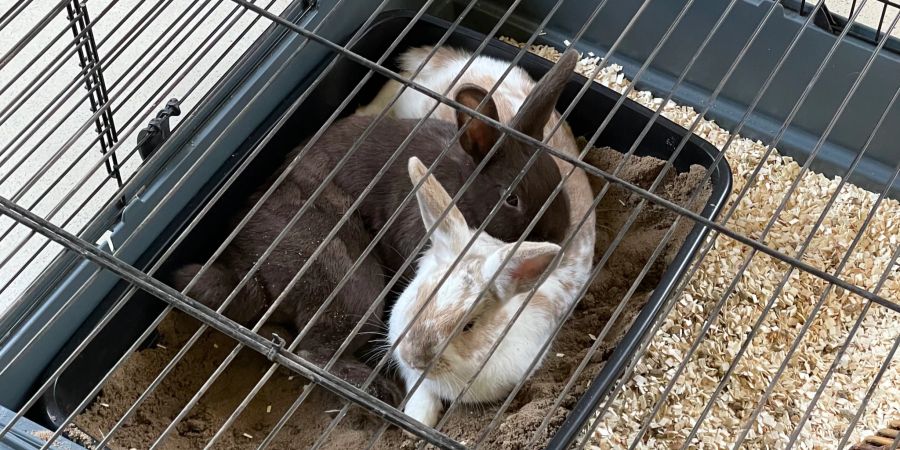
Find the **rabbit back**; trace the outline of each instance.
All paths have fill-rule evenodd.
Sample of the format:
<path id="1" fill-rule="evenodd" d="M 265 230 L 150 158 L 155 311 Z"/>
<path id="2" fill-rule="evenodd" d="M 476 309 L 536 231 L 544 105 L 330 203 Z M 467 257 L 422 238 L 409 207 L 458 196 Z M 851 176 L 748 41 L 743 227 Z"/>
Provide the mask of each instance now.
<path id="1" fill-rule="evenodd" d="M 399 120 L 387 118 L 375 126 L 354 155 L 347 159 L 336 173 L 334 183 L 353 197 L 363 195 L 367 185 L 383 170 L 382 176 L 368 194 L 359 209 L 369 231 L 375 233 L 384 228 L 389 220 L 412 189 L 406 170 L 406 161 L 414 155 L 431 166 L 447 147 L 446 154 L 434 168 L 434 174 L 454 196 L 475 170 L 476 164 L 453 140 L 457 127 L 443 121 L 427 120 L 419 130 L 412 133 L 419 120 Z M 389 269 L 399 268 L 408 257 L 416 256 L 415 248 L 425 233 L 415 201 L 411 199 L 399 212 L 399 216 L 386 231 L 379 244 L 379 258 Z M 329 170 L 335 167 L 372 121 L 371 117 L 351 116 L 333 125 L 320 139 L 315 150 L 319 155 L 329 159 Z M 491 198 L 491 193 L 498 193 L 502 190 L 496 181 L 484 175 L 473 177 L 472 184 L 459 199 L 458 206 L 472 223 L 481 224 L 499 198 Z M 487 226 L 488 233 L 502 225 L 510 225 L 504 217 L 496 216 Z M 523 221 L 512 227 L 514 231 L 504 238 L 514 240 L 524 231 L 527 224 Z M 410 141 L 403 151 L 389 164 L 393 154 L 408 137 Z"/>
<path id="2" fill-rule="evenodd" d="M 285 228 L 287 232 L 224 313 L 244 325 L 254 324 L 284 291 L 298 272 L 338 223 L 353 201 L 350 197 L 333 184 L 326 184 L 319 197 L 310 203 L 310 195 L 321 183 L 320 164 L 311 159 L 299 165 L 277 188 L 253 215 L 220 256 L 187 293 L 210 307 L 218 307 Z M 307 324 L 326 298 L 331 294 L 371 240 L 359 216 L 351 215 L 290 290 L 270 318 L 272 322 L 294 325 L 298 330 Z M 312 329 L 310 334 L 345 336 L 356 324 L 380 292 L 384 284 L 384 276 L 376 256 L 370 254 L 362 262 Z M 201 266 L 194 264 L 181 267 L 174 275 L 176 288 L 183 289 Z M 262 196 L 262 188 L 249 197 L 227 224 L 232 229 L 238 222 Z M 307 210 L 294 225 L 287 228 L 293 216 L 308 203 Z M 373 318 L 372 328 L 381 318 Z M 264 184 L 267 188 L 274 179 Z"/>

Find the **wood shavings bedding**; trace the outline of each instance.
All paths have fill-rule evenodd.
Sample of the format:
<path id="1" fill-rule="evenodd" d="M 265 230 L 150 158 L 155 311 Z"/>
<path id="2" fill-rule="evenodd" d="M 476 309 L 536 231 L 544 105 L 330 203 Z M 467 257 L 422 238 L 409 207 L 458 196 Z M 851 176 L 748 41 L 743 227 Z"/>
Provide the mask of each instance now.
<path id="1" fill-rule="evenodd" d="M 676 302 L 611 408 L 592 435 L 588 448 L 627 448 L 714 308 L 752 249 L 721 235 Z M 642 448 L 680 447 L 757 319 L 790 267 L 765 255 L 756 254 L 731 295 L 638 446 Z M 828 284 L 812 275 L 794 271 L 698 432 L 691 448 L 731 448 Z M 834 288 L 824 302 L 742 445 L 747 448 L 784 448 L 866 302 L 858 296 Z M 795 448 L 836 448 L 900 331 L 900 314 L 873 304 L 796 442 Z M 900 238 L 900 204 L 892 199 L 883 200 L 840 276 L 870 291 L 890 265 L 892 271 L 879 293 L 884 298 L 900 299 L 900 266 L 890 260 Z M 834 274 L 878 196 L 846 183 L 803 255 L 803 261 Z M 773 150 L 726 226 L 747 236 L 758 238 L 801 170 L 798 162 Z M 804 174 L 785 209 L 764 240 L 769 246 L 795 256 L 841 180 L 809 171 Z M 852 445 L 900 415 L 900 369 L 894 357 L 847 443 Z M 766 144 L 737 136 L 725 152 L 734 176 L 734 191 L 723 211 L 727 212 L 766 152 Z M 703 119 L 694 133 L 721 149 L 731 134 L 713 122 Z M 621 93 L 629 83 L 618 65 L 611 64 L 600 71 L 595 81 Z M 661 114 L 688 129 L 699 114 L 693 109 L 668 101 Z M 631 91 L 628 98 L 656 111 L 664 101 L 647 91 Z M 600 62 L 600 57 L 586 55 L 575 69 L 587 77 Z M 532 46 L 530 52 L 556 62 L 560 52 L 548 46 Z M 510 38 L 500 39 L 520 47 L 524 46 Z"/>

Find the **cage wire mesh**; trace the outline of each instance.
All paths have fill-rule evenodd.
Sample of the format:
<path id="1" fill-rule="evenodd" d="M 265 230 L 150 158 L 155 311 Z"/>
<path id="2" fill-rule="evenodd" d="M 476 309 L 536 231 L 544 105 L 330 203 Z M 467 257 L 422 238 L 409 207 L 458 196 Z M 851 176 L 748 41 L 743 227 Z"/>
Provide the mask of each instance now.
<path id="1" fill-rule="evenodd" d="M 0 259 L 0 308 L 6 308 L 1 376 L 14 377 L 22 360 L 32 357 L 102 277 L 114 277 L 119 286 L 44 374 L 5 405 L 0 440 L 29 422 L 66 375 L 117 322 L 117 314 L 146 295 L 165 302 L 89 385 L 34 436 L 36 448 L 75 443 L 90 448 L 246 447 L 465 448 L 847 447 L 876 431 L 882 436 L 866 444 L 896 449 L 900 438 L 891 428 L 900 414 L 894 356 L 900 341 L 896 182 L 900 160 L 867 191 L 850 183 L 859 172 L 872 170 L 865 157 L 896 124 L 900 91 L 896 34 L 900 8 L 889 0 L 858 0 L 833 15 L 819 2 L 760 2 L 764 14 L 707 96 L 691 107 L 676 105 L 676 92 L 692 82 L 691 71 L 744 1 L 722 2 L 720 14 L 682 68 L 660 93 L 640 90 L 654 60 L 661 57 L 692 8 L 709 7 L 708 2 L 683 1 L 647 54 L 626 76 L 616 57 L 629 57 L 624 40 L 655 2 L 641 1 L 605 53 L 582 52 L 559 115 L 576 125 L 598 83 L 618 93 L 607 112 L 570 153 L 487 113 L 487 99 L 472 103 L 423 85 L 424 65 L 440 61 L 439 47 L 473 23 L 481 27 L 451 85 L 500 39 L 514 46 L 488 93 L 502 99 L 501 83 L 535 55 L 557 62 L 566 48 L 547 46 L 545 26 L 576 2 L 550 2 L 542 19 L 517 36 L 504 36 L 530 2 L 416 2 L 399 32 L 373 54 L 366 34 L 396 3 L 251 1 L 213 2 L 46 2 L 24 0 L 3 7 L 0 83 Z M 346 154 L 276 231 L 268 234 L 249 266 L 212 307 L 187 294 L 201 276 L 192 277 L 180 292 L 160 280 L 179 249 L 203 232 L 215 205 L 235 206 L 229 191 L 278 140 L 277 133 L 324 87 L 345 75 L 348 66 L 365 75 L 321 115 L 324 122 L 290 144 L 301 147 L 254 198 L 197 264 L 201 274 L 209 270 L 292 170 L 343 117 L 367 82 L 395 81 L 390 103 L 409 90 L 430 99 L 417 128 L 441 105 L 468 117 L 450 143 L 479 125 L 502 131 L 483 160 L 435 216 L 382 286 L 324 360 L 300 343 L 330 318 L 317 302 L 309 321 L 287 331 L 266 324 L 280 305 L 308 285 L 299 282 L 343 226 L 357 219 L 390 163 L 377 170 L 358 198 L 348 199 L 337 223 L 289 273 L 282 291 L 267 294 L 265 306 L 252 320 L 236 321 L 226 308 L 243 300 L 279 247 L 341 169 L 346 170 L 378 124 L 393 120 L 384 108 L 354 135 Z M 574 282 L 573 298 L 596 296 L 593 285 L 616 293 L 602 314 L 569 301 L 550 313 L 548 331 L 515 369 L 523 375 L 489 403 L 470 393 L 495 353 L 507 357 L 500 345 L 547 291 L 528 287 L 466 376 L 453 380 L 436 416 L 421 413 L 421 399 L 408 393 L 435 381 L 418 373 L 395 398 L 379 387 L 391 382 L 410 324 L 388 338 L 365 327 L 384 318 L 378 307 L 413 284 L 405 275 L 436 234 L 506 139 L 535 147 L 482 224 L 470 223 L 473 233 L 421 297 L 420 315 L 479 249 L 488 224 L 543 154 L 565 163 L 550 197 L 566 194 L 581 209 L 558 244 L 571 256 L 587 234 L 598 240 L 582 285 Z M 296 39 L 288 53 L 318 50 L 325 62 L 249 142 L 246 155 L 210 187 L 207 196 L 150 260 L 126 252 L 166 209 L 164 201 L 148 208 L 134 231 L 115 243 L 105 232 L 129 215 L 126 207 L 175 159 L 159 149 L 199 111 L 226 103 L 214 95 L 227 75 L 254 62 L 245 58 L 265 30 Z M 768 54 L 771 71 L 733 125 L 723 127 L 705 118 L 729 82 L 740 82 L 750 47 L 785 10 L 797 12 L 801 25 L 787 35 L 783 51 Z M 835 99 L 823 132 L 809 140 L 805 159 L 782 156 L 776 149 L 842 45 L 866 50 Z M 832 37 L 798 85 L 796 101 L 764 140 L 740 136 L 789 57 L 807 35 L 825 30 Z M 884 99 L 842 172 L 830 178 L 814 172 L 830 150 L 829 136 L 858 117 L 846 113 L 868 76 L 886 66 L 892 76 L 880 80 Z M 676 253 L 689 229 L 708 234 L 659 308 L 634 334 L 626 334 Z M 491 272 L 419 370 L 427 374 L 447 364 L 441 356 L 489 301 L 497 301 L 499 276 Z M 450 19 L 412 74 L 393 69 L 393 57 L 432 13 Z M 601 163 L 603 133 L 634 101 L 651 111 L 617 158 Z M 49 285 L 81 263 L 88 273 L 28 337 L 14 334 L 41 305 Z M 614 1 L 578 5 L 581 22 L 566 24 L 572 35 L 552 36 L 569 48 L 583 49 L 599 16 L 613 14 Z M 400 215 L 399 208 L 375 231 L 320 304 L 336 301 Z M 639 159 L 641 143 L 666 118 L 684 127 L 667 145 L 665 159 Z M 342 354 L 354 338 L 385 344 L 368 355 L 363 375 L 341 371 Z M 675 166 L 697 135 L 721 150 L 703 167 L 686 170 Z M 221 129 L 169 189 L 166 200 L 197 176 L 206 158 L 229 136 Z M 722 160 L 729 163 L 734 185 L 717 217 L 709 187 Z M 552 204 L 551 197 L 518 232 L 498 265 L 509 266 Z M 649 212 L 668 218 L 637 254 L 624 250 Z M 632 273 L 613 288 L 603 282 L 614 264 L 631 255 Z M 421 207 L 433 165 L 403 199 L 403 204 Z M 594 198 L 573 199 L 568 181 L 587 173 Z M 626 358 L 612 363 L 624 335 L 635 336 Z M 663 192 L 674 180 L 689 184 L 682 199 Z M 253 101 L 246 101 L 228 126 L 239 129 Z M 873 6 L 879 19 L 866 28 L 856 22 Z M 275 75 L 291 69 L 285 63 L 259 70 Z M 471 19 L 490 8 L 495 22 Z M 652 167 L 639 180 L 635 160 Z M 559 352 L 563 335 L 574 354 Z M 449 142 L 438 149 L 441 158 L 452 153 Z M 155 365 L 134 366 L 138 354 Z M 561 264 L 564 252 L 543 264 Z M 350 26 L 345 36 L 328 31 Z M 405 139 L 390 161 L 411 143 Z"/>
<path id="2" fill-rule="evenodd" d="M 13 33 L 4 38 L 4 86 L 2 194 L 77 234 L 106 202 L 121 195 L 120 189 L 141 163 L 132 137 L 173 97 L 191 109 L 268 24 L 234 6 L 205 2 L 183 5 L 160 2 L 109 2 L 90 4 L 83 2 L 12 2 L 4 5 L 4 30 L 29 30 L 17 39 Z M 4 310 L 53 259 L 60 248 L 4 218 L 2 243 L 4 300 Z M 287 2 L 273 2 L 272 11 L 281 11 Z"/>

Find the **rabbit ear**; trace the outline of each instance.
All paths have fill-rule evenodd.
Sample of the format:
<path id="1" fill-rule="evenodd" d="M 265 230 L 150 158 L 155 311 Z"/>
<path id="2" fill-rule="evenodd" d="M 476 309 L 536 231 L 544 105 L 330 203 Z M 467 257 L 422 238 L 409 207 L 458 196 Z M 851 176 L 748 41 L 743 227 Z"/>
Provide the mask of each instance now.
<path id="1" fill-rule="evenodd" d="M 497 129 L 482 121 L 476 119 L 467 127 L 459 139 L 460 144 L 463 148 L 473 159 L 477 163 L 481 161 L 497 141 L 499 135 Z M 455 97 L 456 101 L 495 120 L 499 120 L 497 107 L 492 98 L 487 95 L 487 91 L 481 87 L 473 84 L 464 84 L 458 90 Z M 473 118 L 467 113 L 457 110 L 457 124 L 460 129 Z M 487 99 L 482 107 L 477 107 L 486 97 Z"/>
<path id="2" fill-rule="evenodd" d="M 506 265 L 502 267 L 494 282 L 497 292 L 501 296 L 501 300 L 507 300 L 518 294 L 528 292 L 537 282 L 561 249 L 558 245 L 546 242 L 526 242 L 521 243 Z M 506 244 L 489 256 L 482 267 L 482 276 L 487 280 L 498 270 L 515 244 Z"/>
<path id="3" fill-rule="evenodd" d="M 431 238 L 434 243 L 446 243 L 454 245 L 461 242 L 464 246 L 468 239 L 469 229 L 464 217 L 456 205 L 451 204 L 453 200 L 433 174 L 427 176 L 426 180 L 416 193 L 421 216 L 426 230 L 432 227 L 443 212 L 447 207 L 451 208 L 435 230 Z M 427 168 L 417 157 L 411 157 L 408 162 L 408 170 L 413 186 L 426 176 Z"/>
<path id="4" fill-rule="evenodd" d="M 561 57 L 554 67 L 544 75 L 534 88 L 510 123 L 513 128 L 538 140 L 543 141 L 543 130 L 550 118 L 560 95 L 577 63 L 579 56 L 578 52 L 571 47 Z"/>

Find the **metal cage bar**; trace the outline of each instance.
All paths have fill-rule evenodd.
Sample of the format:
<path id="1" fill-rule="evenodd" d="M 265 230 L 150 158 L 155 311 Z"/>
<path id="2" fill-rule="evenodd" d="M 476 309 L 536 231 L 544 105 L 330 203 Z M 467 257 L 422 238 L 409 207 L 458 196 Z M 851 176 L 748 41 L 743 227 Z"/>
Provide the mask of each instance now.
<path id="1" fill-rule="evenodd" d="M 75 98 L 78 84 L 83 84 L 87 92 L 74 107 L 88 103 L 92 114 L 12 197 L 0 197 L 0 212 L 14 220 L 2 237 L 9 236 L 17 225 L 27 228 L 27 236 L 0 262 L 0 270 L 35 236 L 46 240 L 13 277 L 16 278 L 50 245 L 61 245 L 66 253 L 78 256 L 73 261 L 89 261 L 97 265 L 86 284 L 72 298 L 77 298 L 104 271 L 114 274 L 128 286 L 75 349 L 0 430 L 1 439 L 140 289 L 167 304 L 128 350 L 42 445 L 49 449 L 71 421 L 88 406 L 104 384 L 174 308 L 200 320 L 202 323 L 150 384 L 128 408 L 108 433 L 101 437 L 101 446 L 109 444 L 121 427 L 184 359 L 188 352 L 210 327 L 234 340 L 235 347 L 166 426 L 150 448 L 158 448 L 226 370 L 244 347 L 267 357 L 273 363 L 243 397 L 205 445 L 214 446 L 281 366 L 312 380 L 274 424 L 258 448 L 266 448 L 318 385 L 338 395 L 344 404 L 312 446 L 319 449 L 345 417 L 351 405 L 361 406 L 381 419 L 382 426 L 373 431 L 367 448 L 375 447 L 390 424 L 422 438 L 417 448 L 423 448 L 428 442 L 440 448 L 463 448 L 463 445 L 440 431 L 460 406 L 463 398 L 499 347 L 501 340 L 494 342 L 475 373 L 462 382 L 463 388 L 444 411 L 444 415 L 432 429 L 399 412 L 450 344 L 444 341 L 419 378 L 407 391 L 407 395 L 395 409 L 364 391 L 386 369 L 395 348 L 406 336 L 409 325 L 383 354 L 362 386 L 354 386 L 330 372 L 338 357 L 400 281 L 404 272 L 415 261 L 410 257 L 386 284 L 365 315 L 323 367 L 294 352 L 363 261 L 376 247 L 388 227 L 399 217 L 399 209 L 388 219 L 388 225 L 378 232 L 310 321 L 290 343 L 276 336 L 266 340 L 260 330 L 387 170 L 411 141 L 410 134 L 252 327 L 241 325 L 222 315 L 290 230 L 305 214 L 326 185 L 360 148 L 373 129 L 388 116 L 389 109 L 408 88 L 436 102 L 427 114 L 415 125 L 414 134 L 441 104 L 484 122 L 501 134 L 474 172 L 452 198 L 451 208 L 470 186 L 505 139 L 514 138 L 535 148 L 525 167 L 505 190 L 510 194 L 540 154 L 548 154 L 573 166 L 514 243 L 513 251 L 521 245 L 576 169 L 607 182 L 594 197 L 590 211 L 575 229 L 582 227 L 613 184 L 640 199 L 599 260 L 592 268 L 588 283 L 581 289 L 580 298 L 610 259 L 648 202 L 677 214 L 610 318 L 570 376 L 561 384 L 561 391 L 528 438 L 527 447 L 537 446 L 540 437 L 548 429 L 553 415 L 596 354 L 615 322 L 674 235 L 676 228 L 683 217 L 696 226 L 713 232 L 687 276 L 694 275 L 721 234 L 749 249 L 735 276 L 723 283 L 727 285 L 662 394 L 646 414 L 638 432 L 631 442 L 631 449 L 637 446 L 718 315 L 759 252 L 788 266 L 761 313 L 755 319 L 739 350 L 705 403 L 682 448 L 690 446 L 722 391 L 795 270 L 811 275 L 826 286 L 748 419 L 742 423 L 734 449 L 741 445 L 833 287 L 844 289 L 867 302 L 825 377 L 790 437 L 789 446 L 793 446 L 832 376 L 839 360 L 853 339 L 872 303 L 900 313 L 900 304 L 880 292 L 891 271 L 890 265 L 874 288 L 867 288 L 842 277 L 844 267 L 900 173 L 900 165 L 870 209 L 863 224 L 836 269 L 829 271 L 803 259 L 812 239 L 835 203 L 841 190 L 856 170 L 893 108 L 900 91 L 896 91 L 809 233 L 798 238 L 793 254 L 766 242 L 773 227 L 806 173 L 810 170 L 861 84 L 888 41 L 900 15 L 898 13 L 883 32 L 888 2 L 883 1 L 880 23 L 877 24 L 876 43 L 760 235 L 747 235 L 728 226 L 729 221 L 751 188 L 758 181 L 767 159 L 781 140 L 841 43 L 851 35 L 850 29 L 867 1 L 853 4 L 846 26 L 841 29 L 825 57 L 815 65 L 817 68 L 771 141 L 767 142 L 765 155 L 751 173 L 743 189 L 733 197 L 733 205 L 720 219 L 713 220 L 656 192 L 675 161 L 780 3 L 774 1 L 647 189 L 625 179 L 621 172 L 739 0 L 731 0 L 627 152 L 623 160 L 611 171 L 598 169 L 583 160 L 694 4 L 694 0 L 687 1 L 627 84 L 613 107 L 576 158 L 549 146 L 550 135 L 540 141 L 448 96 L 465 71 L 504 25 L 524 0 L 511 2 L 445 92 L 435 92 L 415 80 L 440 45 L 462 26 L 463 22 L 479 1 L 465 2 L 465 7 L 454 11 L 455 20 L 425 60 L 409 77 L 387 67 L 387 59 L 432 6 L 438 5 L 434 0 L 426 0 L 403 30 L 377 59 L 366 57 L 353 49 L 376 14 L 387 7 L 388 0 L 376 5 L 375 11 L 344 45 L 319 33 L 320 27 L 350 6 L 339 0 L 312 30 L 269 11 L 275 0 L 264 7 L 245 0 L 232 0 L 236 4 L 218 29 L 211 32 L 153 94 L 154 99 L 163 91 L 172 92 L 228 31 L 234 28 L 245 12 L 251 12 L 252 22 L 243 29 L 242 38 L 261 18 L 269 19 L 274 28 L 303 39 L 293 53 L 295 56 L 308 47 L 327 50 L 331 58 L 301 94 L 271 122 L 247 154 L 148 270 L 139 270 L 119 258 L 113 249 L 109 253 L 64 229 L 88 204 L 85 198 L 60 226 L 51 222 L 88 182 L 102 164 L 108 172 L 88 197 L 92 197 L 114 179 L 113 195 L 105 204 L 112 205 L 133 189 L 134 174 L 123 176 L 118 173 L 143 144 L 140 138 L 137 146 L 120 159 L 116 151 L 150 111 L 155 101 L 151 97 L 126 122 L 114 117 L 113 102 L 128 103 L 163 65 L 165 51 L 176 49 L 196 35 L 199 25 L 217 9 L 215 4 L 205 14 L 200 14 L 210 3 L 202 3 L 191 15 L 193 4 L 182 11 L 171 27 L 184 21 L 182 28 L 154 50 L 166 34 L 160 33 L 144 55 L 128 66 L 121 77 L 107 86 L 102 67 L 108 67 L 164 10 L 159 3 L 145 14 L 141 32 L 125 34 L 131 39 L 125 44 L 106 53 L 107 59 L 101 58 L 102 39 L 99 45 L 94 40 L 94 25 L 83 3 L 62 1 L 0 59 L 0 67 L 6 66 L 51 19 L 65 8 L 74 39 L 38 76 L 45 81 L 32 81 L 13 101 L 23 103 L 32 97 L 49 77 L 54 69 L 48 69 L 67 58 L 64 54 L 77 55 L 83 69 L 0 153 L 6 154 L 1 165 L 21 155 L 19 151 L 43 127 L 42 119 L 63 110 L 63 103 Z M 215 311 L 186 296 L 196 281 L 225 250 L 250 219 L 331 125 L 373 75 L 388 78 L 402 86 L 387 106 L 360 135 L 312 195 L 297 211 Z M 287 120 L 310 96 L 331 75 L 339 61 L 348 61 L 365 70 L 366 73 L 323 124 L 304 145 L 293 161 L 290 161 L 274 182 L 200 268 L 200 271 L 180 293 L 153 278 L 175 250 L 210 212 L 226 191 L 242 175 Z M 103 156 L 95 161 L 92 168 L 44 217 L 32 211 L 67 176 L 74 162 L 27 208 L 19 204 L 61 155 L 68 153 L 93 124 L 96 135 L 75 162 L 80 161 L 97 143 Z M 785 63 L 825 0 L 818 0 L 716 158 L 716 163 L 725 157 L 725 153 Z M 574 99 L 563 113 L 553 132 L 572 114 L 600 71 L 611 63 L 611 58 L 649 3 L 644 1 L 602 61 L 582 85 Z M 563 5 L 564 0 L 553 3 L 549 12 L 508 65 L 499 80 L 488 93 L 489 98 L 537 40 L 541 32 Z M 900 336 L 886 356 L 842 438 L 843 446 L 848 440 L 894 356 Z M 504 398 L 491 419 L 479 432 L 475 447 L 483 446 L 528 379 L 523 377 Z M 491 208 L 488 219 L 475 229 L 475 233 L 416 314 L 417 318 L 455 269 L 502 205 L 502 199 Z M 63 304 L 0 372 L 6 374 L 21 355 L 32 350 L 39 337 L 51 330 L 58 319 L 72 306 L 72 300 Z M 594 393 L 598 404 L 605 397 L 605 402 L 593 422 L 589 422 L 587 435 L 576 444 L 581 449 L 610 408 L 624 384 L 620 383 L 612 392 Z M 160 213 L 160 207 L 201 167 L 201 163 L 211 154 L 205 150 L 176 182 L 173 191 L 163 196 L 163 200 L 149 211 L 148 220 Z M 576 47 L 607 2 L 602 0 L 580 26 L 568 48 Z M 202 82 L 235 46 L 236 40 L 210 66 L 202 76 L 187 89 L 188 95 L 198 92 Z M 571 305 L 542 347 L 545 354 L 572 314 L 577 303 Z M 538 287 L 531 288 L 523 304 L 499 334 L 505 337 L 533 297 Z M 50 131 L 3 178 L 5 182 L 64 121 L 51 127 Z M 17 7 L 0 16 L 0 29 L 10 23 L 26 6 Z M 424 250 L 436 226 L 427 230 L 415 248 L 416 253 Z M 424 182 L 413 185 L 413 190 L 402 201 L 401 208 L 408 204 Z M 557 436 L 552 446 L 575 438 L 571 429 L 566 436 Z M 466 319 L 454 325 L 451 338 L 462 332 Z M 125 239 L 126 244 L 141 234 L 143 223 Z M 158 64 L 139 82 L 139 75 L 158 59 Z M 712 179 L 715 161 L 704 174 L 703 182 Z M 636 367 L 637 357 L 624 369 L 625 377 Z M 542 360 L 531 361 L 529 373 L 533 373 Z M 459 129 L 453 140 L 458 139 L 473 120 Z M 560 245 L 565 250 L 575 238 L 570 236 Z M 449 153 L 449 144 L 442 148 L 438 161 Z M 480 290 L 476 302 L 488 294 L 489 287 Z M 237 114 L 234 124 L 247 113 L 246 108 Z M 512 259 L 512 252 L 503 259 L 501 268 Z M 499 277 L 497 272 L 487 282 L 488 287 Z M 13 108 L 0 112 L 0 116 L 13 114 Z M 287 61 L 276 69 L 279 74 L 287 67 Z M 688 204 L 701 194 L 695 189 Z M 26 69 L 30 68 L 38 58 L 29 59 Z M 99 19 L 113 6 L 112 3 L 100 13 Z M 541 275 L 540 283 L 549 277 L 549 272 Z M 475 306 L 467 310 L 465 317 L 470 317 Z M 646 349 L 652 337 L 639 346 Z M 683 281 L 675 296 L 687 286 Z M 446 209 L 438 219 L 439 222 L 451 209 Z M 12 81 L 0 91 L 0 95 L 12 85 Z M 0 290 L 6 292 L 12 278 Z M 136 80 L 137 83 L 127 95 L 127 90 Z M 804 1 L 800 8 L 801 13 L 807 8 Z M 188 24 L 199 18 L 190 30 Z M 59 41 L 60 34 L 47 47 Z M 894 248 L 894 261 L 900 248 Z M 1 346 L 9 337 L 0 338 Z M 553 260 L 560 261 L 562 252 Z"/>

